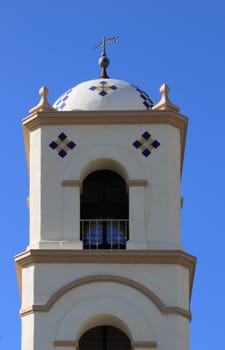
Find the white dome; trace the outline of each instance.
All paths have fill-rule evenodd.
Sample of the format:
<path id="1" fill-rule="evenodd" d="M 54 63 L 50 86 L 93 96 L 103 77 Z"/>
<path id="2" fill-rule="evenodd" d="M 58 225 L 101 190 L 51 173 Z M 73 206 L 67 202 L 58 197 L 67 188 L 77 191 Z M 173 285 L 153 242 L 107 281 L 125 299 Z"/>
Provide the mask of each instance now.
<path id="1" fill-rule="evenodd" d="M 153 101 L 151 99 L 145 92 L 133 85 L 123 81 L 114 79 L 97 79 L 84 82 L 79 84 L 65 92 L 53 105 L 54 108 L 60 111 L 87 110 L 140 110 L 151 109 L 153 105 Z"/>

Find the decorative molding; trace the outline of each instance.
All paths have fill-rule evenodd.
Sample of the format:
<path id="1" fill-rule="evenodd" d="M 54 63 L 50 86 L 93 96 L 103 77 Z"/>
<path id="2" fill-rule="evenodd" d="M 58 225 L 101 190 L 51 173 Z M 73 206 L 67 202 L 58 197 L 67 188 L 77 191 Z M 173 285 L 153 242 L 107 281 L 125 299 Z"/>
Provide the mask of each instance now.
<path id="1" fill-rule="evenodd" d="M 130 110 L 132 111 L 60 111 L 38 112 L 23 119 L 23 129 L 28 168 L 29 169 L 30 136 L 29 132 L 43 125 L 138 125 L 145 124 L 149 125 L 154 124 L 167 124 L 179 129 L 180 133 L 181 157 L 181 173 L 182 171 L 182 166 L 183 162 L 188 118 L 172 110 L 146 110 L 136 111 Z"/>
<path id="2" fill-rule="evenodd" d="M 82 185 L 82 182 L 79 180 L 63 180 L 61 184 L 62 184 L 63 187 L 80 187 L 81 189 Z"/>
<path id="3" fill-rule="evenodd" d="M 37 249 L 33 250 L 28 250 L 16 256 L 15 255 L 15 260 L 18 282 L 21 295 L 22 295 L 22 268 L 35 263 L 83 263 L 102 264 L 107 262 L 107 264 L 133 264 L 135 261 L 135 264 L 165 264 L 180 265 L 189 270 L 189 295 L 191 300 L 192 289 L 194 276 L 196 261 L 195 257 L 180 250 L 113 250 L 88 250 L 50 249 Z"/>
<path id="4" fill-rule="evenodd" d="M 134 348 L 148 348 L 146 349 L 153 348 L 157 348 L 157 342 L 153 341 L 149 342 L 150 341 L 139 341 L 135 342 L 131 342 L 131 349 L 134 350 L 136 349 Z M 79 341 L 59 340 L 55 341 L 54 342 L 54 346 L 57 347 L 72 347 L 78 349 L 79 345 Z"/>
<path id="5" fill-rule="evenodd" d="M 79 342 L 77 341 L 73 341 L 57 340 L 59 341 L 54 341 L 54 346 L 57 347 L 72 347 L 77 349 L 79 345 Z"/>
<path id="6" fill-rule="evenodd" d="M 180 250 L 83 250 L 61 249 L 31 249 L 19 254 L 14 258 L 16 266 L 17 275 L 20 292 L 22 292 L 22 268 L 35 263 L 79 263 L 103 264 L 107 262 L 107 264 L 135 264 L 159 264 L 166 264 L 179 265 L 189 270 L 189 294 L 191 299 L 192 288 L 196 262 L 196 258 L 193 256 Z"/>
<path id="7" fill-rule="evenodd" d="M 151 341 L 153 342 L 145 341 L 138 341 L 136 342 L 131 342 L 131 349 L 134 350 L 136 349 L 134 348 L 157 348 L 157 342 Z"/>
<path id="8" fill-rule="evenodd" d="M 102 283 L 107 282 L 120 284 L 128 286 L 138 291 L 152 301 L 158 309 L 162 314 L 168 314 L 179 315 L 191 320 L 191 312 L 180 307 L 166 306 L 156 294 L 146 287 L 138 282 L 125 277 L 118 276 L 112 275 L 95 275 L 81 278 L 71 282 L 67 284 L 54 293 L 45 304 L 33 305 L 25 309 L 22 309 L 20 313 L 21 317 L 25 316 L 33 312 L 48 312 L 55 303 L 65 294 L 71 290 L 84 285 L 94 283 Z"/>
<path id="9" fill-rule="evenodd" d="M 146 187 L 148 185 L 148 181 L 146 180 L 128 180 L 127 182 L 127 186 L 130 187 Z"/>
<path id="10" fill-rule="evenodd" d="M 62 186 L 65 187 L 79 187 L 82 193 L 82 185 L 83 185 L 81 181 L 79 180 L 63 180 L 61 183 Z M 146 187 L 148 185 L 148 181 L 146 180 L 129 180 L 127 181 L 126 182 L 128 187 Z"/>

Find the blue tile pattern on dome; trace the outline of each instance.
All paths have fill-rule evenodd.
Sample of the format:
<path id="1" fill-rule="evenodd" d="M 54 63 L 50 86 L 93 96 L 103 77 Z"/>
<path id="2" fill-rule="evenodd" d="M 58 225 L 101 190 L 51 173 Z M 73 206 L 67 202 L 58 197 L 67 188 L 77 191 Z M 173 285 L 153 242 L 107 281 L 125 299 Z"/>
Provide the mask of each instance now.
<path id="1" fill-rule="evenodd" d="M 145 131 L 140 139 L 135 141 L 132 145 L 137 149 L 139 149 L 144 156 L 147 157 L 150 155 L 152 150 L 158 148 L 160 145 L 159 141 L 153 139 L 150 134 L 146 131 Z"/>
<path id="2" fill-rule="evenodd" d="M 73 141 L 70 141 L 66 135 L 63 132 L 59 134 L 57 139 L 49 144 L 49 147 L 57 151 L 59 156 L 62 158 L 63 158 L 67 155 L 68 151 L 73 149 L 76 145 Z"/>
<path id="3" fill-rule="evenodd" d="M 61 95 L 55 103 L 54 106 L 57 110 L 63 110 L 65 108 L 67 99 L 69 98 L 69 96 L 73 89 L 72 88 L 68 90 L 63 94 Z"/>
<path id="4" fill-rule="evenodd" d="M 102 96 L 103 97 L 108 94 L 109 91 L 113 91 L 118 89 L 118 87 L 114 85 L 110 85 L 105 81 L 101 81 L 96 85 L 94 85 L 89 88 L 89 90 L 94 91 L 98 91 L 98 94 Z"/>
<path id="5" fill-rule="evenodd" d="M 143 104 L 145 105 L 146 109 L 149 109 L 153 107 L 154 103 L 149 96 L 149 95 L 142 90 L 137 87 L 138 86 L 133 85 L 137 91 L 140 95 L 140 96 L 143 100 Z"/>

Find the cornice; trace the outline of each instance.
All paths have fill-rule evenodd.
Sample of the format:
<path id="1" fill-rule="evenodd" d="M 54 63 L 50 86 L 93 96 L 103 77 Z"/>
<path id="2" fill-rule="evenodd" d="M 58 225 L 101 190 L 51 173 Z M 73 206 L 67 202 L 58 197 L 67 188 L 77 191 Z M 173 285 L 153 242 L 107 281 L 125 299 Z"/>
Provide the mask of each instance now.
<path id="1" fill-rule="evenodd" d="M 152 124 L 165 124 L 173 126 L 180 130 L 181 158 L 181 171 L 183 162 L 187 128 L 188 118 L 175 111 L 161 110 L 150 110 L 142 111 L 126 110 L 124 111 L 66 111 L 60 112 L 56 111 L 42 112 L 38 112 L 28 116 L 22 121 L 23 125 L 25 148 L 27 157 L 28 167 L 29 169 L 29 152 L 30 144 L 29 135 L 31 131 L 42 126 L 51 125 L 129 125 Z"/>
<path id="2" fill-rule="evenodd" d="M 170 124 L 178 127 L 182 123 L 187 123 L 187 117 L 179 113 L 173 111 L 161 110 L 156 111 L 154 110 L 139 110 L 115 110 L 111 111 L 65 111 L 61 112 L 57 111 L 51 112 L 38 112 L 27 117 L 23 119 L 23 126 L 31 130 L 38 127 L 42 125 L 90 125 L 101 124 L 105 125 L 118 124 L 165 124 Z"/>
<path id="3" fill-rule="evenodd" d="M 15 260 L 18 282 L 21 293 L 22 289 L 22 268 L 32 264 L 42 264 L 40 263 L 49 264 L 59 263 L 82 264 L 152 264 L 179 265 L 189 270 L 189 294 L 191 299 L 192 288 L 196 262 L 196 258 L 193 256 L 180 250 L 127 250 L 123 251 L 119 250 L 111 251 L 113 250 L 74 250 L 62 249 L 58 250 L 42 249 L 43 250 L 38 249 L 34 250 L 29 250 L 15 256 Z"/>

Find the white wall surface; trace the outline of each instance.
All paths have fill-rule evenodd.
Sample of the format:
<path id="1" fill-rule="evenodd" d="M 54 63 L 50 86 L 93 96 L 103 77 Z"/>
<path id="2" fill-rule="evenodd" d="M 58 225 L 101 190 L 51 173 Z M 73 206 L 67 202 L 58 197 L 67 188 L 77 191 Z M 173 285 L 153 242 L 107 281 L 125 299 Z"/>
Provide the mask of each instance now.
<path id="1" fill-rule="evenodd" d="M 67 188 L 62 186 L 62 180 L 81 180 L 95 169 L 110 168 L 123 175 L 125 181 L 132 180 L 148 180 L 148 185 L 142 189 L 134 188 L 130 189 L 130 218 L 132 222 L 129 249 L 143 248 L 148 249 L 180 249 L 180 139 L 178 129 L 168 125 L 155 125 L 102 125 L 42 126 L 42 131 L 36 130 L 31 133 L 31 184 L 30 188 L 31 208 L 31 232 L 30 247 L 54 248 L 63 247 L 81 248 L 77 240 L 79 236 L 79 215 L 80 211 L 79 196 L 79 188 Z M 146 158 L 132 144 L 135 140 L 140 138 L 145 131 L 151 133 L 152 137 L 160 142 L 160 146 L 152 151 L 151 155 Z M 69 139 L 74 141 L 77 145 L 73 150 L 69 150 L 67 156 L 62 158 L 53 150 L 49 146 L 50 141 L 56 140 L 61 131 L 65 133 Z M 136 231 L 138 226 L 140 232 Z"/>

